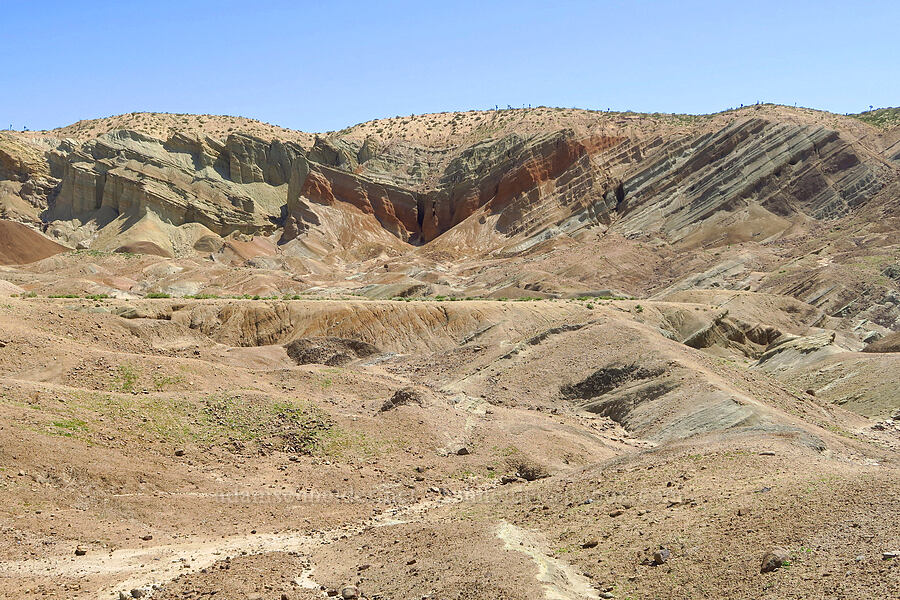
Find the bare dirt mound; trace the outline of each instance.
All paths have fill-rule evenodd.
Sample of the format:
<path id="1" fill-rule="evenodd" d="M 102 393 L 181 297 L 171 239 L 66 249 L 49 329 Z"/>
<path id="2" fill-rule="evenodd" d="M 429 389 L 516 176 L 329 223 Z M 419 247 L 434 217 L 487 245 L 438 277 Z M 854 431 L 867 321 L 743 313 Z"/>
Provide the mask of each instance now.
<path id="1" fill-rule="evenodd" d="M 137 254 L 146 254 L 164 257 L 165 258 L 172 258 L 171 253 L 161 248 L 155 243 L 148 241 L 138 241 L 136 242 L 128 243 L 121 246 L 114 251 L 118 253 Z"/>
<path id="2" fill-rule="evenodd" d="M 39 233 L 22 224 L 10 221 L 0 220 L 0 264 L 6 265 L 31 263 L 68 250 L 67 248 L 45 237 Z"/>

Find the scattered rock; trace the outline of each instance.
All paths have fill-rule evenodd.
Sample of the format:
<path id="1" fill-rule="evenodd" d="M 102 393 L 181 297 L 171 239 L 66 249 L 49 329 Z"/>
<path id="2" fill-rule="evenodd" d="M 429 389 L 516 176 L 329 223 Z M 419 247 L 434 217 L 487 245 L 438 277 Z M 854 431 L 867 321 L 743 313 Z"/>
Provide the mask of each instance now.
<path id="1" fill-rule="evenodd" d="M 455 454 L 458 455 L 462 456 L 470 454 L 470 453 L 469 449 L 465 446 L 461 446 L 454 451 Z"/>
<path id="2" fill-rule="evenodd" d="M 620 509 L 616 509 L 612 511 L 609 514 L 610 517 L 616 517 L 620 516 L 624 514 L 624 510 Z"/>
<path id="3" fill-rule="evenodd" d="M 599 544 L 599 540 L 594 539 L 586 541 L 582 544 L 582 548 L 588 549 L 591 548 L 597 547 Z"/>
<path id="4" fill-rule="evenodd" d="M 900 557 L 900 551 L 886 551 L 882 553 L 882 559 L 885 560 L 892 560 L 896 558 Z"/>
<path id="5" fill-rule="evenodd" d="M 80 546 L 77 546 L 74 552 L 76 556 L 82 556 L 86 555 L 88 551 L 85 547 L 78 545 Z"/>
<path id="6" fill-rule="evenodd" d="M 359 589 L 355 586 L 351 585 L 345 585 L 341 590 L 340 594 L 343 600 L 354 600 L 360 597 Z"/>
<path id="7" fill-rule="evenodd" d="M 176 457 L 180 457 L 185 455 L 185 450 L 180 448 L 179 449 L 175 449 L 174 454 Z"/>
<path id="8" fill-rule="evenodd" d="M 760 572 L 765 573 L 772 572 L 789 563 L 790 555 L 783 548 L 775 548 L 764 554 L 761 563 Z"/>
<path id="9" fill-rule="evenodd" d="M 149 541 L 153 539 L 153 536 L 149 534 L 148 534 L 141 537 L 141 540 L 145 541 Z"/>
<path id="10" fill-rule="evenodd" d="M 147 594 L 144 590 L 137 588 L 130 590 L 131 597 L 134 598 L 141 598 L 143 597 Z"/>
<path id="11" fill-rule="evenodd" d="M 334 337 L 324 337 L 322 338 L 303 338 L 295 340 L 285 345 L 288 354 L 298 365 L 313 364 L 321 364 L 329 366 L 343 366 L 357 359 L 370 357 L 381 353 L 379 349 L 371 344 L 358 340 Z"/>
<path id="12" fill-rule="evenodd" d="M 774 451 L 766 450 L 763 451 L 759 452 L 760 457 L 761 456 L 775 456 L 776 454 Z"/>
<path id="13" fill-rule="evenodd" d="M 425 403 L 424 394 L 419 390 L 413 387 L 409 386 L 400 389 L 395 392 L 390 399 L 386 400 L 378 412 L 386 412 L 394 409 L 400 406 L 415 404 L 422 407 Z"/>

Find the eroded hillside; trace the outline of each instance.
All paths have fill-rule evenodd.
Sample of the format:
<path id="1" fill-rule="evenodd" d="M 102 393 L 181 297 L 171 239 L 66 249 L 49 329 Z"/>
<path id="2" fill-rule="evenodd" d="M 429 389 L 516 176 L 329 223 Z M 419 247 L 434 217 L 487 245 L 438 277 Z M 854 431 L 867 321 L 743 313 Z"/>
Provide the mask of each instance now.
<path id="1" fill-rule="evenodd" d="M 894 597 L 900 593 L 900 538 L 895 527 L 900 461 L 900 133 L 887 111 L 851 116 L 760 104 L 713 115 L 644 115 L 546 108 L 450 113 L 383 119 L 316 136 L 238 118 L 134 113 L 40 133 L 0 133 L 0 595 L 21 598 L 463 598 L 480 599 Z"/>

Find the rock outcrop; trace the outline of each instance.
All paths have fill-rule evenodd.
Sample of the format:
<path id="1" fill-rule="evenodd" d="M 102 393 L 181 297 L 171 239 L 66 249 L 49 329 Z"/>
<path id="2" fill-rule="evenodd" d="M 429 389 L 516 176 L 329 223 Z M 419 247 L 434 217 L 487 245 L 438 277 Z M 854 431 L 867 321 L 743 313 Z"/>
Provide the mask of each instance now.
<path id="1" fill-rule="evenodd" d="M 893 353 L 900 352 L 900 332 L 894 332 L 884 337 L 870 343 L 862 350 L 863 352 L 874 353 Z"/>
<path id="2" fill-rule="evenodd" d="M 278 141 L 267 143 L 248 136 L 231 136 L 224 144 L 212 139 L 190 138 L 177 134 L 165 142 L 133 132 L 121 131 L 108 134 L 80 145 L 68 153 L 56 150 L 52 159 L 60 171 L 61 184 L 48 212 L 48 220 L 90 219 L 100 215 L 107 220 L 120 215 L 138 218 L 150 210 L 172 225 L 198 223 L 223 236 L 235 231 L 246 233 L 272 232 L 285 198 L 291 158 L 301 151 Z"/>

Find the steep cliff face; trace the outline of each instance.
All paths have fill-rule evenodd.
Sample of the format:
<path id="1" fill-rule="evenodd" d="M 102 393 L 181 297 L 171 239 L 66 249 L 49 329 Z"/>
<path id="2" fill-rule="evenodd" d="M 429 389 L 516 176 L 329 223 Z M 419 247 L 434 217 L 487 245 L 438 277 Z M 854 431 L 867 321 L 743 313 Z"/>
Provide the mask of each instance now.
<path id="1" fill-rule="evenodd" d="M 38 145 L 31 144 L 17 138 L 10 134 L 0 134 L 0 217 L 15 216 L 24 221 L 37 222 L 39 211 L 46 210 L 48 199 L 59 183 L 58 179 L 52 176 L 49 164 L 45 157 L 45 149 Z"/>
<path id="2" fill-rule="evenodd" d="M 211 138 L 194 138 L 176 134 L 165 142 L 134 132 L 119 130 L 77 146 L 67 153 L 64 149 L 54 151 L 52 161 L 60 172 L 61 183 L 47 215 L 48 220 L 89 220 L 99 215 L 106 219 L 121 216 L 138 218 L 150 211 L 174 226 L 196 222 L 223 236 L 235 231 L 246 233 L 272 232 L 286 198 L 286 184 L 290 176 L 292 159 L 303 154 L 299 147 L 277 141 L 269 142 L 242 135 L 232 135 L 223 143 Z"/>
<path id="3" fill-rule="evenodd" d="M 389 232 L 402 240 L 414 243 L 419 240 L 417 197 L 415 192 L 395 186 L 375 182 L 367 178 L 332 167 L 314 164 L 308 174 L 299 192 L 301 196 L 317 203 L 333 206 L 338 203 L 347 203 L 366 214 L 373 215 L 380 225 Z"/>
<path id="4" fill-rule="evenodd" d="M 49 170 L 40 149 L 17 138 L 10 134 L 0 132 L 0 180 L 9 180 L 19 182 L 23 182 L 34 176 L 49 175 Z"/>

